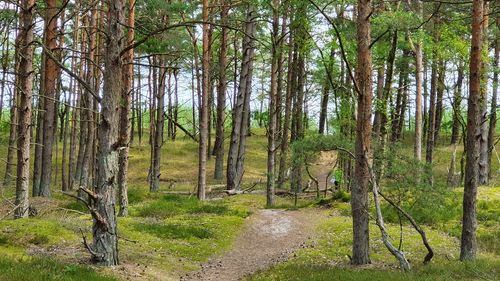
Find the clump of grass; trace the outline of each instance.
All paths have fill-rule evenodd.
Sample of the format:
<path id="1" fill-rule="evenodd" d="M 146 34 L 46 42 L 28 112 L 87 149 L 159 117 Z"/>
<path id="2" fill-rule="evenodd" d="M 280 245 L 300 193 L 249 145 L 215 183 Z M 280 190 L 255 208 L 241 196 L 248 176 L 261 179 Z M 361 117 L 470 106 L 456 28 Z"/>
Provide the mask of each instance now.
<path id="1" fill-rule="evenodd" d="M 173 223 L 157 224 L 140 223 L 135 225 L 135 230 L 148 233 L 153 235 L 159 238 L 166 239 L 187 239 L 192 238 L 203 239 L 214 238 L 214 233 L 210 229 L 210 228 L 194 224 L 177 224 Z"/>
<path id="2" fill-rule="evenodd" d="M 249 215 L 248 211 L 244 211 L 236 209 L 229 208 L 226 203 L 222 201 L 210 202 L 201 202 L 195 198 L 189 198 L 185 196 L 175 195 L 165 195 L 159 199 L 141 207 L 137 211 L 137 216 L 144 217 L 167 218 L 182 214 L 206 214 L 227 215 L 245 217 Z"/>
<path id="3" fill-rule="evenodd" d="M 2 237 L 6 244 L 21 247 L 31 244 L 52 246 L 77 240 L 78 238 L 76 233 L 60 225 L 61 222 L 55 219 L 43 218 L 27 218 L 29 219 L 17 220 L 4 220 L 0 226 L 0 236 Z"/>
<path id="4" fill-rule="evenodd" d="M 88 280 L 97 281 L 116 281 L 117 279 L 113 277 L 100 274 L 90 267 L 79 265 L 61 263 L 49 258 L 29 258 L 25 257 L 20 259 L 7 258 L 9 257 L 0 257 L 0 280 L 17 281 L 31 280 L 32 281 L 50 281 L 54 280 L 77 281 L 84 281 Z"/>

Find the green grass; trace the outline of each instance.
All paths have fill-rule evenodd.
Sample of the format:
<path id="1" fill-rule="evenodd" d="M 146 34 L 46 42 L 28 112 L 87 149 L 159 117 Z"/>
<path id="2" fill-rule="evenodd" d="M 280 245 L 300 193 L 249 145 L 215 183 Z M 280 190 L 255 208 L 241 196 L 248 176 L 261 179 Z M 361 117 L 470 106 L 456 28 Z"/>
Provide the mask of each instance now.
<path id="1" fill-rule="evenodd" d="M 420 266 L 407 273 L 389 269 L 374 268 L 358 269 L 347 266 L 339 266 L 317 265 L 313 263 L 279 265 L 268 271 L 258 274 L 248 280 L 257 281 L 276 281 L 280 280 L 287 281 L 328 281 L 332 280 L 359 281 L 365 280 L 372 281 L 388 281 L 392 280 L 397 281 L 401 280 L 416 281 L 432 281 L 477 280 L 497 280 L 500 273 L 500 262 L 496 261 L 493 262 L 485 258 L 472 262 L 466 262 L 448 261 L 426 266 Z"/>
<path id="2" fill-rule="evenodd" d="M 398 162 L 393 162 L 395 172 L 401 174 L 382 187 L 394 198 L 401 196 L 402 204 L 426 230 L 431 244 L 437 253 L 430 266 L 421 266 L 425 250 L 417 233 L 407 225 L 403 229 L 403 248 L 414 268 L 409 274 L 396 271 L 397 263 L 381 243 L 379 230 L 373 224 L 370 229 L 372 266 L 361 270 L 349 266 L 347 255 L 351 255 L 352 229 L 350 214 L 349 193 L 340 191 L 325 199 L 299 197 L 296 207 L 293 196 L 277 197 L 275 208 L 307 208 L 316 207 L 330 209 L 333 216 L 319 227 L 320 239 L 313 247 L 300 250 L 293 259 L 254 276 L 250 280 L 479 280 L 493 280 L 499 275 L 500 235 L 500 187 L 494 187 L 499 181 L 496 171 L 490 187 L 480 187 L 478 198 L 478 240 L 481 254 L 478 262 L 466 263 L 458 262 L 462 193 L 461 188 L 449 189 L 445 185 L 451 150 L 449 146 L 441 144 L 435 152 L 434 170 L 435 188 L 416 185 L 405 179 L 415 171 L 412 165 L 405 166 Z M 229 249 L 234 239 L 241 230 L 246 217 L 256 210 L 265 208 L 265 196 L 258 194 L 245 194 L 202 203 L 192 196 L 164 194 L 169 191 L 191 192 L 195 190 L 197 169 L 197 143 L 181 138 L 174 142 L 166 141 L 162 149 L 161 188 L 159 193 L 150 193 L 147 181 L 149 162 L 149 149 L 146 135 L 142 145 L 134 144 L 130 155 L 129 191 L 130 217 L 118 219 L 120 262 L 126 265 L 145 265 L 162 276 L 175 278 L 188 271 L 198 269 L 200 263 Z M 2 220 L 0 224 L 0 280 L 116 280 L 106 275 L 117 273 L 76 264 L 82 260 L 75 257 L 90 257 L 82 247 L 73 248 L 81 243 L 80 227 L 89 239 L 92 220 L 84 205 L 54 191 L 54 204 L 80 213 L 62 210 L 23 220 Z M 252 129 L 253 135 L 248 140 L 244 186 L 266 178 L 266 138 L 262 129 Z M 392 240 L 397 246 L 400 235 L 397 213 L 384 203 L 384 211 Z M 75 256 L 56 255 L 49 257 L 32 254 L 31 249 L 71 249 Z M 214 161 L 213 157 L 208 162 L 208 185 L 221 183 L 212 179 Z M 402 149 L 403 154 L 412 155 L 412 146 L 407 135 Z M 14 190 L 12 185 L 5 190 L 4 196 L 13 197 Z M 60 179 L 55 179 L 53 191 L 60 189 Z M 3 142 L 0 146 L 0 154 L 7 150 Z M 493 161 L 493 172 L 499 168 L 497 161 Z M 56 151 L 61 156 L 61 144 Z M 5 168 L 1 163 L 0 172 Z M 461 155 L 462 147 L 456 155 Z"/>
<path id="3" fill-rule="evenodd" d="M 116 281 L 116 278 L 99 273 L 95 270 L 89 267 L 81 265 L 61 263 L 50 258 L 28 258 L 16 259 L 3 256 L 0 259 L 0 280 L 11 281 L 24 281 L 28 280 L 33 281 L 50 281 L 54 280 L 67 281 L 83 281 L 87 280 L 98 281 Z"/>

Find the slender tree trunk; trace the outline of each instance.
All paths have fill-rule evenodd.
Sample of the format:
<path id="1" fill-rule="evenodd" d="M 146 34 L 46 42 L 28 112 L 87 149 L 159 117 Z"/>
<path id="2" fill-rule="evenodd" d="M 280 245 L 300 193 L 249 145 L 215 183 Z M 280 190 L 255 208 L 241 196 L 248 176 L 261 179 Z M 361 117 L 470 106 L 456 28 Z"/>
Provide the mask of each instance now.
<path id="1" fill-rule="evenodd" d="M 19 27 L 19 32 L 16 41 L 16 47 L 18 56 L 19 66 L 17 80 L 18 107 L 17 132 L 17 168 L 16 191 L 16 197 L 15 201 L 16 209 L 14 213 L 15 218 L 21 218 L 28 217 L 29 201 L 28 197 L 29 181 L 30 145 L 30 131 L 32 107 L 33 62 L 33 35 L 35 7 L 35 0 L 23 0 L 20 2 Z"/>
<path id="2" fill-rule="evenodd" d="M 319 128 L 318 133 L 320 134 L 324 134 L 325 132 L 325 128 L 328 126 L 327 121 L 327 112 L 329 99 L 329 95 L 331 83 L 330 79 L 328 78 L 330 74 L 327 73 L 325 79 L 323 87 L 323 92 L 321 98 L 321 102 L 319 122 Z M 330 54 L 330 60 L 329 67 L 324 70 L 331 73 L 332 73 L 333 66 L 334 60 L 335 50 L 332 46 Z"/>
<path id="3" fill-rule="evenodd" d="M 14 162 L 14 155 L 16 155 L 16 149 L 17 131 L 18 123 L 17 125 L 18 115 L 18 90 L 16 86 L 12 93 L 10 115 L 10 123 L 8 145 L 6 163 L 5 172 L 3 180 L 2 186 L 5 187 L 9 186 L 13 177 L 13 168 L 17 165 Z M 20 48 L 16 45 L 15 52 L 14 65 L 14 69 L 18 74 L 19 68 L 19 57 L 18 53 Z M 16 75 L 14 85 L 18 85 L 19 81 L 19 76 Z M 20 35 L 16 35 L 17 38 Z"/>
<path id="4" fill-rule="evenodd" d="M 249 103 L 250 103 L 251 85 L 255 45 L 254 47 L 253 37 L 256 32 L 256 24 L 253 18 L 255 13 L 254 8 L 249 5 L 246 17 L 245 30 L 245 36 L 243 42 L 243 46 L 241 68 L 238 87 L 238 93 L 233 111 L 233 120 L 230 143 L 228 154 L 226 179 L 227 177 L 227 190 L 236 189 L 237 191 L 240 187 L 241 178 L 243 174 L 242 168 L 244 159 L 245 143 L 248 131 Z"/>
<path id="5" fill-rule="evenodd" d="M 481 133 L 480 140 L 480 149 L 479 166 L 478 185 L 487 185 L 489 182 L 489 168 L 488 163 L 491 162 L 487 159 L 489 155 L 488 150 L 488 103 L 487 99 L 488 95 L 488 67 L 489 45 L 488 38 L 489 10 L 489 1 L 483 1 L 483 22 L 482 20 L 483 27 L 482 33 L 483 39 L 483 56 L 486 60 L 482 63 L 481 76 L 481 99 L 480 108 L 481 112 L 480 129 Z"/>
<path id="6" fill-rule="evenodd" d="M 445 86 L 446 63 L 443 59 L 439 59 L 438 66 L 438 70 L 437 87 L 436 92 L 437 90 L 436 103 L 436 115 L 434 135 L 434 145 L 436 146 L 438 142 L 441 126 L 443 115 L 443 98 L 446 85 Z"/>
<path id="7" fill-rule="evenodd" d="M 451 140 L 451 144 L 456 144 L 458 143 L 461 127 L 460 121 L 459 119 L 461 115 L 460 112 L 461 112 L 462 92 L 462 87 L 464 75 L 464 66 L 462 62 L 458 63 L 457 76 L 457 80 L 456 85 L 454 91 L 454 96 L 452 105 L 453 115 Z"/>
<path id="8" fill-rule="evenodd" d="M 478 140 L 480 136 L 480 125 L 481 117 L 480 104 L 482 96 L 481 88 L 482 50 L 482 40 L 483 0 L 473 0 L 472 23 L 472 35 L 470 57 L 469 92 L 467 122 L 466 145 L 466 166 L 464 188 L 461 245 L 460 260 L 470 260 L 475 259 L 477 250 L 476 233 L 477 226 L 476 211 L 476 203 L 478 180 L 478 174 L 480 147 Z"/>
<path id="9" fill-rule="evenodd" d="M 271 47 L 271 81 L 269 99 L 269 107 L 268 111 L 269 113 L 268 134 L 267 157 L 267 170 L 266 203 L 268 207 L 274 205 L 275 166 L 277 117 L 277 98 L 278 94 L 277 90 L 278 68 L 279 53 L 281 50 L 279 35 L 279 14 L 280 0 L 273 0 L 272 4 L 273 18 L 271 37 L 272 46 Z"/>
<path id="10" fill-rule="evenodd" d="M 384 94 L 384 72 L 385 74 L 384 64 L 383 64 L 377 68 L 377 86 L 376 93 L 375 108 L 374 119 L 372 128 L 374 139 L 378 140 L 380 135 L 381 117 L 381 106 Z"/>
<path id="11" fill-rule="evenodd" d="M 217 108 L 216 131 L 216 137 L 214 145 L 215 162 L 214 179 L 219 180 L 223 180 L 224 160 L 224 130 L 226 95 L 227 85 L 226 76 L 227 60 L 228 38 L 228 30 L 226 26 L 229 9 L 229 5 L 223 0 L 221 0 L 221 11 L 220 16 L 223 26 L 221 29 L 220 50 L 219 59 L 219 78 L 217 90 Z"/>
<path id="12" fill-rule="evenodd" d="M 203 51 L 202 58 L 203 66 L 202 89 L 200 109 L 199 113 L 200 127 L 199 156 L 198 171 L 198 185 L 197 196 L 199 200 L 205 200 L 206 178 L 206 165 L 207 159 L 209 127 L 209 117 L 208 113 L 210 84 L 210 50 L 209 46 L 210 42 L 209 33 L 209 26 L 208 22 L 209 14 L 209 0 L 203 0 L 203 5 L 202 9 L 204 22 L 203 27 Z"/>
<path id="13" fill-rule="evenodd" d="M 369 164 L 365 159 L 370 159 L 371 149 L 370 139 L 371 137 L 371 113 L 372 99 L 371 95 L 372 91 L 371 81 L 372 63 L 370 47 L 371 38 L 370 33 L 370 16 L 372 12 L 372 0 L 358 0 L 357 11 L 357 44 L 357 54 L 356 81 L 359 90 L 358 97 L 357 123 L 356 128 L 355 155 L 356 157 L 354 183 L 351 193 L 352 194 L 351 205 L 353 221 L 353 233 L 352 264 L 359 265 L 370 263 L 369 254 L 369 235 L 368 190 L 370 177 Z"/>
<path id="14" fill-rule="evenodd" d="M 167 71 L 165 67 L 165 62 L 161 57 L 158 61 L 160 66 L 159 75 L 159 82 L 158 87 L 156 87 L 155 95 L 157 100 L 156 105 L 156 111 L 154 131 L 154 135 L 152 147 L 153 151 L 152 156 L 151 179 L 151 183 L 150 192 L 158 192 L 160 187 L 161 165 L 161 149 L 163 145 L 163 139 L 164 121 L 165 93 L 166 87 L 165 83 Z"/>
<path id="15" fill-rule="evenodd" d="M 438 54 L 438 49 L 437 44 L 440 39 L 440 34 L 439 30 L 440 26 L 440 21 L 437 15 L 434 19 L 433 30 L 433 42 L 436 44 L 433 48 L 432 58 L 431 73 L 431 87 L 430 91 L 429 112 L 429 121 L 427 129 L 427 136 L 426 159 L 426 163 L 432 164 L 433 160 L 433 154 L 435 146 L 435 140 L 437 117 L 437 109 L 436 102 L 437 104 L 438 82 L 439 63 Z"/>
<path id="16" fill-rule="evenodd" d="M 497 120 L 497 113 L 496 115 L 497 107 L 498 85 L 499 68 L 500 42 L 500 36 L 497 32 L 495 43 L 493 64 L 492 68 L 494 73 L 493 75 L 492 90 L 492 96 L 490 109 L 488 139 L 488 154 L 487 158 L 488 164 L 488 176 L 491 180 L 492 169 L 491 160 L 492 156 L 492 152 L 495 146 L 494 139 L 495 134 L 496 130 Z M 500 28 L 500 17 L 497 17 L 496 21 L 496 25 L 499 30 Z"/>
<path id="17" fill-rule="evenodd" d="M 123 58 L 124 65 L 122 75 L 122 87 L 120 107 L 120 123 L 119 140 L 120 146 L 118 163 L 119 167 L 118 176 L 118 182 L 119 206 L 120 206 L 118 216 L 128 216 L 128 184 L 127 180 L 129 151 L 131 135 L 131 122 L 130 118 L 132 101 L 134 84 L 134 69 L 133 65 L 134 49 L 131 49 L 127 51 Z M 127 24 L 128 28 L 127 35 L 127 45 L 133 44 L 134 40 L 135 10 L 135 6 L 136 0 L 128 0 L 128 11 Z"/>
<path id="18" fill-rule="evenodd" d="M 55 131 L 54 123 L 55 117 L 55 103 L 56 85 L 58 73 L 58 68 L 55 62 L 46 55 L 45 58 L 45 72 L 43 76 L 44 79 L 42 92 L 44 96 L 43 133 L 42 142 L 43 144 L 42 149 L 41 172 L 39 192 L 36 196 L 50 197 L 50 186 L 52 170 L 52 154 Z M 45 44 L 52 53 L 56 53 L 57 43 L 57 13 L 56 0 L 47 0 L 45 27 Z"/>
<path id="19" fill-rule="evenodd" d="M 292 105 L 293 95 L 295 90 L 296 80 L 296 58 L 294 49 L 293 34 L 289 34 L 287 66 L 288 65 L 287 77 L 287 81 L 285 101 L 285 111 L 282 129 L 280 148 L 280 154 L 278 178 L 278 188 L 282 188 L 287 176 L 287 162 L 287 155 L 289 143 L 290 119 L 291 119 Z"/>

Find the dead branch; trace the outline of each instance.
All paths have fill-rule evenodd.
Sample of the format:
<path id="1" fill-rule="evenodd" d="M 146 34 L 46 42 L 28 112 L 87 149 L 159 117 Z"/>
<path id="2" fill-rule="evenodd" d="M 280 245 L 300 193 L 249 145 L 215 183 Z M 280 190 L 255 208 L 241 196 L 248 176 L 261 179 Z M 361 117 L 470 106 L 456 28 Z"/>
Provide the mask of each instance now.
<path id="1" fill-rule="evenodd" d="M 383 194 L 382 193 L 381 191 L 378 191 L 378 195 L 379 193 L 384 200 L 385 200 L 407 218 L 415 229 L 420 235 L 422 239 L 422 241 L 428 252 L 424 259 L 423 263 L 426 264 L 433 258 L 434 254 L 433 250 L 429 244 L 424 231 L 407 212 L 400 207 L 396 204 L 389 198 Z"/>

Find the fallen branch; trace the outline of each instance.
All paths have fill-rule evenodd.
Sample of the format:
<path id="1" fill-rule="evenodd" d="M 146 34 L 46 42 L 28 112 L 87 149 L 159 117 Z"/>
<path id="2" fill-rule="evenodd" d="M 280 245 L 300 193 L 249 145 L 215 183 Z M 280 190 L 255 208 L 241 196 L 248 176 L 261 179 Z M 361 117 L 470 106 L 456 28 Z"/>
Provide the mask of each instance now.
<path id="1" fill-rule="evenodd" d="M 382 240 L 387 249 L 392 253 L 400 263 L 401 267 L 404 271 L 408 271 L 411 269 L 410 265 L 405 256 L 403 252 L 394 247 L 390 241 L 389 242 L 389 237 L 385 227 L 380 205 L 380 201 L 378 196 L 379 194 L 377 182 L 371 166 L 366 158 L 366 153 L 365 155 L 365 159 L 369 168 L 370 176 L 370 181 L 372 185 L 372 191 L 373 193 L 376 212 L 376 223 L 379 227 L 382 236 Z"/>
<path id="2" fill-rule="evenodd" d="M 21 206 L 19 205 L 16 206 L 6 214 L 4 216 L 0 218 L 0 220 L 2 220 L 6 218 L 14 212 Z"/>
<path id="3" fill-rule="evenodd" d="M 177 127 L 182 131 L 189 137 L 196 142 L 198 142 L 198 139 L 191 133 L 181 125 L 169 116 L 167 115 L 169 114 L 164 114 L 165 117 L 170 121 Z"/>
<path id="4" fill-rule="evenodd" d="M 365 152 L 363 156 L 369 171 L 370 177 L 370 182 L 372 185 L 372 193 L 373 193 L 376 212 L 376 223 L 380 230 L 383 242 L 386 247 L 393 256 L 399 261 L 401 268 L 405 271 L 410 271 L 411 267 L 403 252 L 397 249 L 389 240 L 389 236 L 386 229 L 383 218 L 380 205 L 380 200 L 378 196 L 379 195 L 378 186 L 374 172 L 372 167 L 367 158 L 367 153 Z"/>
<path id="5" fill-rule="evenodd" d="M 433 258 L 434 254 L 433 250 L 429 244 L 424 231 L 407 212 L 400 207 L 387 197 L 380 191 L 378 191 L 378 195 L 379 193 L 384 200 L 385 200 L 407 218 L 415 229 L 420 235 L 422 239 L 422 241 L 428 252 L 424 259 L 423 263 L 426 264 Z"/>

